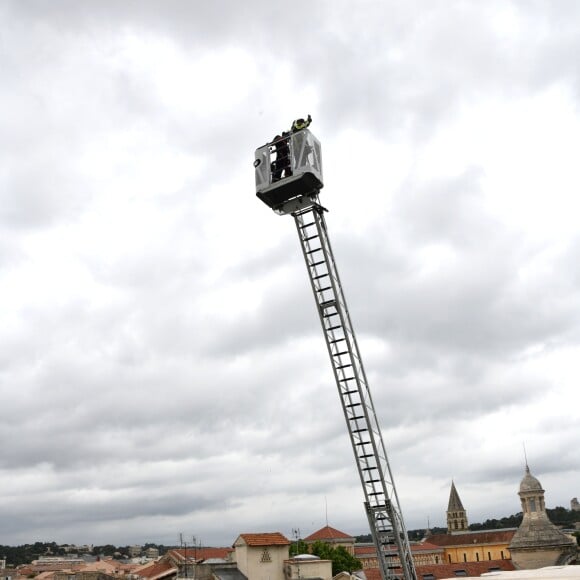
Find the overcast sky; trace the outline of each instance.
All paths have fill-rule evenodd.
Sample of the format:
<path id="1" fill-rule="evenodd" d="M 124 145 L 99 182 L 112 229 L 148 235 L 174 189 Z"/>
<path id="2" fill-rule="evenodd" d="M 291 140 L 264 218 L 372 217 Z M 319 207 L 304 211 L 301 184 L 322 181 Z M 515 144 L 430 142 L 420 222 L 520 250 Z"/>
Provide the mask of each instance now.
<path id="1" fill-rule="evenodd" d="M 572 0 L 449 0 L 365 1 L 0 0 L 0 411 L 0 543 L 177 543 L 180 532 L 209 545 L 231 545 L 239 533 L 301 530 L 304 537 L 328 523 L 352 535 L 368 532 L 360 484 L 292 218 L 277 216 L 255 197 L 253 151 L 302 115 L 313 114 L 312 131 L 321 141 L 325 184 L 322 194 L 331 240 L 367 372 L 408 529 L 444 524 L 452 478 L 472 522 L 518 513 L 525 444 L 530 467 L 546 489 L 547 507 L 566 506 L 580 491 L 578 374 L 580 369 L 579 101 L 580 5 Z"/>

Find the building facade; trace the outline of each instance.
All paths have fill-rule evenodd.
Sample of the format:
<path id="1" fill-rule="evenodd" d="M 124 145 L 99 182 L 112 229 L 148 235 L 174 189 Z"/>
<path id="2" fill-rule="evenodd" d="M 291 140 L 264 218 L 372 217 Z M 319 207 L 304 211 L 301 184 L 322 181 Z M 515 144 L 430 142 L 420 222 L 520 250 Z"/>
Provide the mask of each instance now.
<path id="1" fill-rule="evenodd" d="M 527 464 L 524 476 L 520 484 L 519 493 L 523 515 L 523 519 L 510 544 L 511 557 L 517 569 L 534 569 L 549 566 L 568 564 L 576 560 L 577 556 L 577 545 L 574 539 L 560 531 L 549 519 L 545 509 L 544 492 L 538 479 L 532 475 Z"/>
<path id="2" fill-rule="evenodd" d="M 291 542 L 279 532 L 274 533 L 250 534 L 240 534 L 234 543 L 235 559 L 238 569 L 249 580 L 284 580 L 284 564 L 289 558 L 289 550 Z"/>

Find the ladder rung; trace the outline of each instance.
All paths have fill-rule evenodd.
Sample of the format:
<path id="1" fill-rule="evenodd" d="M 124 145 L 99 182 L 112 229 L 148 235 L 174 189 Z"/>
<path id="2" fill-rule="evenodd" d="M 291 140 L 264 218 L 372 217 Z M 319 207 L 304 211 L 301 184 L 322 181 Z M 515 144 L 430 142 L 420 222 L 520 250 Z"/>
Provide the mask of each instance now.
<path id="1" fill-rule="evenodd" d="M 353 408 L 357 406 L 361 406 L 363 404 L 359 402 L 357 403 L 353 403 L 346 405 L 346 408 Z"/>
<path id="2" fill-rule="evenodd" d="M 384 495 L 383 492 L 372 492 L 367 495 L 371 496 L 375 496 Z M 373 456 L 372 454 L 369 456 Z"/>
<path id="3" fill-rule="evenodd" d="M 330 344 L 335 344 L 341 341 L 345 341 L 347 339 L 345 338 L 338 338 L 340 339 L 335 339 L 331 341 L 330 340 Z M 335 313 L 326 315 L 324 316 L 332 316 L 337 314 L 339 313 Z"/>
<path id="4" fill-rule="evenodd" d="M 327 331 L 331 331 L 337 329 L 342 328 L 342 325 L 337 325 L 330 327 L 325 330 Z"/>
<path id="5" fill-rule="evenodd" d="M 310 250 L 305 253 L 308 255 L 309 255 L 319 251 L 322 251 L 322 248 L 317 248 Z"/>
<path id="6" fill-rule="evenodd" d="M 300 228 L 304 229 L 312 225 L 315 225 L 315 222 L 310 222 L 306 224 L 300 226 Z"/>
<path id="7" fill-rule="evenodd" d="M 378 467 L 376 466 L 372 466 L 374 467 L 370 467 L 362 468 L 362 471 L 369 471 L 378 469 Z"/>
<path id="8" fill-rule="evenodd" d="M 347 351 L 342 351 L 338 353 L 331 355 L 334 356 L 341 356 L 345 354 L 348 354 L 349 353 L 348 349 Z"/>
<path id="9" fill-rule="evenodd" d="M 323 314 L 323 317 L 328 318 L 332 316 L 336 316 L 340 314 L 337 312 L 330 312 L 332 313 L 327 313 Z M 343 338 L 341 339 L 337 339 L 340 340 L 346 340 Z"/>
<path id="10" fill-rule="evenodd" d="M 375 455 L 373 454 L 364 454 L 359 456 L 359 459 L 363 459 L 367 458 L 372 457 Z M 382 495 L 383 492 L 372 492 L 374 493 L 370 493 L 369 495 Z"/>
<path id="11" fill-rule="evenodd" d="M 360 416 L 358 416 L 350 417 L 349 420 L 352 421 L 362 419 L 364 418 L 364 415 Z"/>
<path id="12" fill-rule="evenodd" d="M 371 443 L 370 441 L 367 441 L 363 442 L 359 442 L 354 445 L 359 446 L 367 445 Z"/>
<path id="13" fill-rule="evenodd" d="M 318 234 L 315 234 L 315 235 L 304 238 L 303 241 L 308 241 L 319 237 Z"/>
<path id="14" fill-rule="evenodd" d="M 319 260 L 319 261 L 309 264 L 308 263 L 309 267 L 315 267 L 321 264 L 324 264 L 325 262 L 325 260 Z"/>
<path id="15" fill-rule="evenodd" d="M 343 393 L 341 394 L 345 395 L 348 395 L 356 393 L 358 393 L 358 389 L 353 389 L 355 390 L 346 391 Z M 361 429 L 354 432 L 363 431 L 362 429 Z M 365 431 L 367 430 L 365 429 L 364 429 Z"/>
<path id="16" fill-rule="evenodd" d="M 316 280 L 322 278 L 326 276 L 329 276 L 329 273 L 326 273 L 318 275 L 314 277 L 313 276 L 313 280 Z"/>
<path id="17" fill-rule="evenodd" d="M 380 479 L 371 479 L 373 480 L 369 480 L 365 482 L 366 484 L 377 483 L 381 481 Z"/>
<path id="18" fill-rule="evenodd" d="M 332 286 L 326 286 L 328 287 L 324 287 L 316 290 L 318 292 L 323 292 L 332 288 Z"/>
<path id="19" fill-rule="evenodd" d="M 349 363 L 348 364 L 340 365 L 336 367 L 337 369 L 338 370 L 349 367 L 352 367 L 353 365 Z"/>
<path id="20" fill-rule="evenodd" d="M 367 428 L 362 428 L 360 429 L 352 430 L 352 433 L 357 433 L 369 431 L 368 430 Z"/>

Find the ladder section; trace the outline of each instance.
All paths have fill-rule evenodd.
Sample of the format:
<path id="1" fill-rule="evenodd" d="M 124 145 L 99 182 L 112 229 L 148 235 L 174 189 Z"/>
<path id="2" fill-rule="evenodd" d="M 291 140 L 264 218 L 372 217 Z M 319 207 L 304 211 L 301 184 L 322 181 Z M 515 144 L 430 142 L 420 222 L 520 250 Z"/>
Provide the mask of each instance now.
<path id="1" fill-rule="evenodd" d="M 393 580 L 402 576 L 406 580 L 417 580 L 409 543 L 384 445 L 354 332 L 343 293 L 328 236 L 322 208 L 317 202 L 310 207 L 293 214 L 317 307 L 343 410 L 365 497 L 365 506 L 374 543 L 377 548 L 379 565 L 383 580 Z"/>

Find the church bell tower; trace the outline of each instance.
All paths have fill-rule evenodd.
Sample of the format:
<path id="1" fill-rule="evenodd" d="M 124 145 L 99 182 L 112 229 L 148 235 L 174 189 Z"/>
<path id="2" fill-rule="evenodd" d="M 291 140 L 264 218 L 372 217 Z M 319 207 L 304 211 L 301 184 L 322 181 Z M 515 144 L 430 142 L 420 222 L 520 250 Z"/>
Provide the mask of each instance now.
<path id="1" fill-rule="evenodd" d="M 468 522 L 465 508 L 463 506 L 453 481 L 452 482 L 449 501 L 447 513 L 447 520 L 448 532 L 449 534 L 460 533 L 468 531 Z"/>

